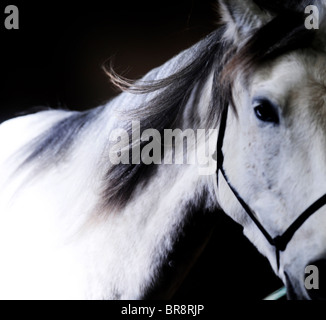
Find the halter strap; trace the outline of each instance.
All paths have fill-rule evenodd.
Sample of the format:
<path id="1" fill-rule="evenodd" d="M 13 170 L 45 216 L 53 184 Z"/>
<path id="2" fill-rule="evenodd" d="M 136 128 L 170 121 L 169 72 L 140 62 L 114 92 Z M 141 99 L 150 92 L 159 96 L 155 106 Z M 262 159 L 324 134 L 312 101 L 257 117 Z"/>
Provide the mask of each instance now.
<path id="1" fill-rule="evenodd" d="M 224 160 L 224 155 L 222 151 L 226 127 L 228 112 L 228 106 L 226 106 L 223 111 L 221 118 L 217 144 L 216 156 L 217 164 L 216 179 L 218 182 L 218 172 L 220 171 L 232 192 L 248 215 L 262 233 L 271 246 L 275 247 L 276 254 L 277 270 L 279 270 L 280 262 L 280 251 L 284 251 L 295 233 L 310 216 L 317 211 L 326 204 L 326 193 L 311 205 L 288 227 L 284 233 L 273 238 L 269 233 L 258 220 L 254 212 L 246 202 L 245 202 L 237 191 L 230 182 L 230 181 L 225 171 L 223 166 Z"/>

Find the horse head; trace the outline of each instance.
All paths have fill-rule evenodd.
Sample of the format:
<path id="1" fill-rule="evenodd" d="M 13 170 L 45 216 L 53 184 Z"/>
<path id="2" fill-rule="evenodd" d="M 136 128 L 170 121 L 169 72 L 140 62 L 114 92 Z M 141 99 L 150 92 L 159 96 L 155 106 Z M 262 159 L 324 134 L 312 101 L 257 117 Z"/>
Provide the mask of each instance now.
<path id="1" fill-rule="evenodd" d="M 226 174 L 219 172 L 217 194 L 221 208 L 243 226 L 246 235 L 269 260 L 273 268 L 286 285 L 289 298 L 300 299 L 326 299 L 326 286 L 321 282 L 317 291 L 306 285 L 305 272 L 307 266 L 314 265 L 318 270 L 322 279 L 326 270 L 326 207 L 322 198 L 326 191 L 326 88 L 325 84 L 326 64 L 325 44 L 323 40 L 325 32 L 324 8 L 321 1 L 317 1 L 313 4 L 304 2 L 294 4 L 289 1 L 243 1 L 232 0 L 220 2 L 222 18 L 226 26 L 225 37 L 237 47 L 236 52 L 224 68 L 223 79 L 229 79 L 231 87 L 231 99 L 228 107 L 229 111 L 225 124 L 224 141 L 221 147 L 224 156 L 223 167 Z M 283 247 L 278 247 L 273 241 L 286 232 L 291 233 Z M 309 24 L 317 23 L 318 28 L 309 27 Z M 314 209 L 317 199 L 322 202 Z M 247 213 L 252 211 L 252 218 Z"/>

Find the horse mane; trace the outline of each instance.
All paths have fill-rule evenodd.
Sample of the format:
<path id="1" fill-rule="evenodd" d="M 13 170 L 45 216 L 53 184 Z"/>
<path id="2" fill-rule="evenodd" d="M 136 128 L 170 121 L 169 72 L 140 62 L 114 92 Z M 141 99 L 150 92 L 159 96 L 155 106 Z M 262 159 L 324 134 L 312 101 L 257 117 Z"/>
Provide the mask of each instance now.
<path id="1" fill-rule="evenodd" d="M 130 92 L 134 94 L 154 94 L 153 97 L 131 111 L 130 118 L 141 119 L 141 131 L 152 128 L 161 132 L 165 129 L 174 129 L 182 126 L 182 119 L 183 111 L 192 93 L 196 90 L 195 103 L 199 99 L 202 90 L 209 76 L 213 73 L 213 87 L 205 123 L 201 125 L 193 114 L 187 124 L 193 128 L 203 125 L 205 129 L 218 127 L 219 120 L 223 110 L 232 104 L 232 93 L 231 86 L 235 76 L 238 72 L 242 72 L 248 78 L 255 68 L 261 64 L 269 61 L 284 53 L 306 47 L 313 41 L 313 31 L 304 29 L 304 14 L 289 10 L 285 10 L 264 26 L 252 34 L 241 48 L 224 38 L 225 26 L 221 26 L 206 37 L 194 47 L 185 52 L 191 57 L 187 63 L 180 61 L 181 67 L 177 71 L 165 78 L 148 81 L 141 81 L 131 82 L 115 74 L 112 69 L 108 69 L 107 73 L 111 80 L 120 90 Z M 73 114 L 60 121 L 32 142 L 29 147 L 30 153 L 21 166 L 37 162 L 40 167 L 45 164 L 57 163 L 69 150 L 72 144 L 88 125 L 95 120 L 102 109 L 95 109 L 81 113 Z M 103 200 L 106 207 L 121 209 L 125 207 L 133 197 L 137 188 L 141 183 L 146 184 L 155 172 L 156 165 L 134 164 L 123 164 L 113 165 L 109 167 L 104 178 Z M 131 135 L 131 125 L 127 129 Z M 263 5 L 263 0 L 256 0 Z M 140 142 L 142 148 L 145 144 Z"/>
<path id="2" fill-rule="evenodd" d="M 139 106 L 136 110 L 129 111 L 129 117 L 135 119 L 141 119 L 141 131 L 152 128 L 158 130 L 163 138 L 162 130 L 180 128 L 184 127 L 183 111 L 192 93 L 196 90 L 195 102 L 199 98 L 206 81 L 215 67 L 213 80 L 216 94 L 212 95 L 207 111 L 207 116 L 204 124 L 200 124 L 195 114 L 190 115 L 187 126 L 196 129 L 201 125 L 207 128 L 216 128 L 223 109 L 223 101 L 230 101 L 230 95 L 228 91 L 221 87 L 225 85 L 217 79 L 227 58 L 225 53 L 232 47 L 223 40 L 224 28 L 220 28 L 209 35 L 194 47 L 188 49 L 187 54 L 191 55 L 190 62 L 176 72 L 166 78 L 145 82 L 141 80 L 136 82 L 128 80 L 119 76 L 111 68 L 106 71 L 112 82 L 121 90 L 136 94 L 146 94 L 159 91 L 152 99 Z M 155 174 L 156 165 L 147 165 L 140 163 L 126 165 L 122 164 L 111 166 L 106 174 L 106 188 L 104 192 L 105 204 L 111 207 L 122 209 L 132 197 L 139 183 L 147 184 L 151 175 Z M 131 127 L 126 129 L 131 137 Z M 146 144 L 140 141 L 140 149 Z"/>

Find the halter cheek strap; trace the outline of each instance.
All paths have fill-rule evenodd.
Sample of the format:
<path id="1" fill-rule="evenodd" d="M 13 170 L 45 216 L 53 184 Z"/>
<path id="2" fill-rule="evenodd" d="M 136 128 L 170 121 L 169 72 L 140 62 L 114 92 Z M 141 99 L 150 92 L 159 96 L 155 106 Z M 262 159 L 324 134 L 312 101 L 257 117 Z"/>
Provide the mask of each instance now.
<path id="1" fill-rule="evenodd" d="M 271 246 L 275 247 L 277 270 L 279 270 L 280 264 L 280 252 L 284 251 L 295 233 L 310 216 L 317 211 L 326 204 L 326 193 L 311 205 L 302 213 L 299 216 L 286 230 L 282 235 L 279 235 L 273 238 L 269 233 L 258 220 L 254 212 L 250 207 L 243 199 L 231 183 L 225 171 L 223 166 L 224 160 L 224 155 L 222 151 L 226 127 L 228 112 L 228 107 L 225 107 L 221 117 L 218 139 L 217 143 L 216 158 L 217 162 L 216 183 L 216 189 L 218 185 L 218 174 L 220 171 L 223 176 L 229 187 L 245 211 L 258 228 L 262 233 Z"/>

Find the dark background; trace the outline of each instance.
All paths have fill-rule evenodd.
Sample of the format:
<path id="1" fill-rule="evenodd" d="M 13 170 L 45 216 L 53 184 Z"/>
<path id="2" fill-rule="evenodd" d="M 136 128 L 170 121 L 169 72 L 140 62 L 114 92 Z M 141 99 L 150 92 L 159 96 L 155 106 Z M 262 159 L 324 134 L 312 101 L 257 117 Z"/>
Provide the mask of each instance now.
<path id="1" fill-rule="evenodd" d="M 102 68 L 103 64 L 109 59 L 113 59 L 116 71 L 130 78 L 138 78 L 154 67 L 158 66 L 182 50 L 192 45 L 215 28 L 218 17 L 214 9 L 216 2 L 211 0 L 161 1 L 83 1 L 73 5 L 65 1 L 1 1 L 0 12 L 9 4 L 17 5 L 20 11 L 20 30 L 6 30 L 2 21 L 0 26 L 1 62 L 0 121 L 36 107 L 68 108 L 81 110 L 91 108 L 103 103 L 118 93 L 110 84 Z M 282 285 L 274 275 L 266 259 L 261 256 L 242 234 L 242 228 L 224 215 L 219 215 L 216 222 L 217 226 L 206 249 L 183 285 L 174 298 L 203 299 L 213 299 L 217 302 L 222 299 L 249 300 L 261 299 L 268 294 Z M 1 21 L 6 17 L 3 13 Z"/>
<path id="2" fill-rule="evenodd" d="M 8 113 L 38 105 L 56 107 L 64 106 L 75 109 L 83 109 L 96 106 L 106 101 L 116 93 L 113 89 L 101 67 L 109 59 L 113 59 L 117 71 L 130 78 L 138 78 L 154 67 L 161 64 L 182 50 L 189 47 L 214 28 L 214 12 L 211 1 L 152 1 L 82 1 L 71 5 L 70 1 L 16 1 L 0 2 L 0 10 L 3 14 L 6 4 L 14 4 L 20 9 L 20 30 L 6 30 L 3 23 L 5 14 L 2 15 L 0 31 L 1 35 L 1 70 L 2 84 L 0 101 L 1 113 Z"/>

